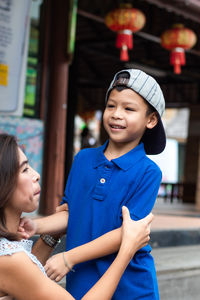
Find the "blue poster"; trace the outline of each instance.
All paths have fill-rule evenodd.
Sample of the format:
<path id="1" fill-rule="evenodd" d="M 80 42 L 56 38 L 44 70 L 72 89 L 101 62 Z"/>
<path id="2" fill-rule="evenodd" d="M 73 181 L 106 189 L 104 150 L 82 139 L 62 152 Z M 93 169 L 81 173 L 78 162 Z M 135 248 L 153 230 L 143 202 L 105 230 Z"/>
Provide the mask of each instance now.
<path id="1" fill-rule="evenodd" d="M 42 169 L 43 147 L 43 121 L 37 119 L 23 118 L 16 117 L 12 116 L 5 116 L 1 115 L 0 118 L 0 133 L 5 132 L 9 134 L 14 135 L 17 137 L 19 145 L 23 150 L 29 160 L 30 165 L 42 176 Z"/>

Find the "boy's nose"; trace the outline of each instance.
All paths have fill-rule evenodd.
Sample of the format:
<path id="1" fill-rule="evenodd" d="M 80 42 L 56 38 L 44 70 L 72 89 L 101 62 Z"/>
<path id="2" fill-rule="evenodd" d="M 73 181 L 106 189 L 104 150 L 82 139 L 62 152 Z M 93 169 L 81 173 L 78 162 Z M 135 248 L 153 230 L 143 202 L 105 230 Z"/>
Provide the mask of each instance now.
<path id="1" fill-rule="evenodd" d="M 122 118 L 122 113 L 120 109 L 116 109 L 113 113 L 112 117 L 115 118 Z"/>

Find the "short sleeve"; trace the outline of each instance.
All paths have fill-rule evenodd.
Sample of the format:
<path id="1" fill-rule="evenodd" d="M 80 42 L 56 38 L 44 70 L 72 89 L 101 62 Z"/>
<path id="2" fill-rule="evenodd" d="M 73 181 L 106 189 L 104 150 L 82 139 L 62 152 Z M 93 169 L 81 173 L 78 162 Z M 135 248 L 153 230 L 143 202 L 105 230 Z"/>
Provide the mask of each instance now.
<path id="1" fill-rule="evenodd" d="M 134 193 L 132 195 L 131 192 L 127 198 L 127 200 L 123 205 L 127 206 L 129 209 L 131 217 L 136 220 L 143 218 L 149 214 L 152 210 L 156 200 L 159 188 L 161 182 L 162 174 L 159 168 L 155 165 L 155 166 L 148 169 L 146 171 L 140 181 Z"/>
<path id="2" fill-rule="evenodd" d="M 66 185 L 63 198 L 62 197 L 61 205 L 65 203 L 68 203 L 70 198 L 71 190 L 71 185 L 74 175 L 76 167 L 78 163 L 79 152 L 74 158 L 74 160 L 70 171 L 69 174 Z"/>

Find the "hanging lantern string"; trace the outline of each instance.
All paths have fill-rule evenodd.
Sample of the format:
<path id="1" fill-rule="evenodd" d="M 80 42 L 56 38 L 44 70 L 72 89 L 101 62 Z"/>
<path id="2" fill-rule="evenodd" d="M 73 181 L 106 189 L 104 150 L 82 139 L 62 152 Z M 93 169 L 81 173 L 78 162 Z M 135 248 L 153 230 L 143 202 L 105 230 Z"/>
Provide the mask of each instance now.
<path id="1" fill-rule="evenodd" d="M 162 47 L 170 51 L 170 64 L 174 66 L 174 73 L 176 74 L 180 74 L 181 72 L 181 66 L 184 66 L 186 63 L 185 54 L 185 50 L 191 49 L 195 44 L 197 40 L 195 33 L 191 30 L 187 28 L 185 28 L 183 24 L 174 24 L 171 29 L 166 30 L 161 36 L 161 43 Z"/>
<path id="2" fill-rule="evenodd" d="M 110 30 L 117 32 L 116 45 L 116 47 L 120 49 L 120 60 L 124 61 L 128 61 L 129 59 L 128 50 L 133 48 L 133 33 L 138 31 L 144 27 L 146 20 L 145 15 L 139 10 L 135 8 L 134 7 L 133 9 L 131 4 L 127 3 L 128 4 L 124 4 L 120 5 L 120 8 L 115 9 L 107 14 L 105 18 L 105 23 Z"/>

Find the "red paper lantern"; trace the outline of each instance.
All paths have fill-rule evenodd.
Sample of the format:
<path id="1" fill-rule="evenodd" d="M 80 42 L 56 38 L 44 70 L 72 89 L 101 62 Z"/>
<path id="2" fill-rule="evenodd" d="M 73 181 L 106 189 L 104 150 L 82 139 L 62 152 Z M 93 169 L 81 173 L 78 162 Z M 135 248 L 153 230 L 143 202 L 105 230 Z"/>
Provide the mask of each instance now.
<path id="1" fill-rule="evenodd" d="M 171 51 L 170 58 L 170 64 L 174 66 L 174 73 L 179 74 L 181 73 L 181 66 L 186 64 L 185 63 L 185 50 L 192 48 L 195 44 L 197 39 L 195 33 L 191 30 L 187 28 L 183 27 L 185 26 L 181 24 L 176 24 L 170 29 L 165 31 L 161 36 L 161 45 L 166 49 Z"/>
<path id="2" fill-rule="evenodd" d="M 116 47 L 121 49 L 120 59 L 123 61 L 129 61 L 128 50 L 133 48 L 133 40 L 132 33 L 135 32 L 139 31 L 145 24 L 146 19 L 145 16 L 140 10 L 134 8 L 133 9 L 131 4 L 122 4 L 119 8 L 115 9 L 106 15 L 105 19 L 105 23 L 110 30 L 117 32 Z"/>

